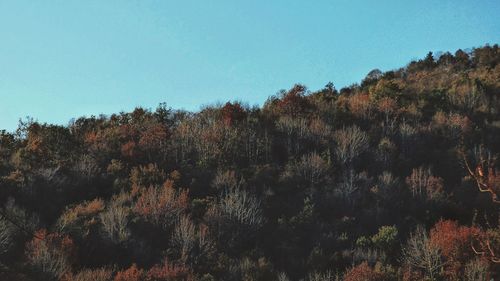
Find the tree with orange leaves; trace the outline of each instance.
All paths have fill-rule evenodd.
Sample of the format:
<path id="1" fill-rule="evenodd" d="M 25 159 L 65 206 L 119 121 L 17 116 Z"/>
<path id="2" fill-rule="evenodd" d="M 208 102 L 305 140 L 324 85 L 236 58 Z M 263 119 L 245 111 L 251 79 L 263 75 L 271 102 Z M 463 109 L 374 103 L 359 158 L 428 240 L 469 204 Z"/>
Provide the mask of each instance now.
<path id="1" fill-rule="evenodd" d="M 384 275 L 384 274 L 376 271 L 371 267 L 369 266 L 367 262 L 364 262 L 348 270 L 344 275 L 344 281 L 381 281 L 385 280 Z"/>
<path id="2" fill-rule="evenodd" d="M 460 226 L 456 221 L 446 220 L 442 220 L 434 225 L 430 232 L 430 242 L 432 246 L 438 248 L 446 261 L 444 265 L 445 271 L 444 273 L 449 279 L 454 280 L 458 279 L 460 275 L 464 272 L 464 267 L 468 260 L 472 258 L 474 255 L 470 248 L 471 242 L 474 238 L 482 235 L 480 228 L 474 227 Z"/>
<path id="3" fill-rule="evenodd" d="M 35 233 L 33 239 L 26 245 L 26 254 L 29 263 L 33 268 L 36 271 L 46 278 L 59 278 L 71 271 L 72 265 L 75 261 L 76 255 L 76 247 L 72 239 L 68 236 L 57 233 L 49 233 L 44 228 Z"/>

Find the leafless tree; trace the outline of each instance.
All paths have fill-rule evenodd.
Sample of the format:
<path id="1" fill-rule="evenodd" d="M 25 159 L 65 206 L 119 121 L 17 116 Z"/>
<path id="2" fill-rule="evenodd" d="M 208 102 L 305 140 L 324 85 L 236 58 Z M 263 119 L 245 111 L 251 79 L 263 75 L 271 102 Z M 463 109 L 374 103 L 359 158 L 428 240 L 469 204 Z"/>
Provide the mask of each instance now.
<path id="1" fill-rule="evenodd" d="M 464 164 L 469 175 L 474 181 L 477 187 L 480 192 L 490 194 L 492 203 L 500 204 L 500 200 L 498 196 L 500 188 L 500 177 L 498 171 L 495 167 L 496 156 L 493 156 L 489 150 L 483 148 L 483 146 L 478 146 L 473 151 L 473 157 L 475 161 L 475 167 L 470 163 L 468 158 L 464 151 L 461 151 Z M 492 245 L 491 239 L 489 238 L 488 233 L 482 237 L 476 237 L 475 241 L 472 241 L 471 246 L 475 254 L 485 257 L 493 263 L 500 263 L 500 258 Z M 497 233 L 500 229 L 500 228 L 496 229 Z"/>
<path id="2" fill-rule="evenodd" d="M 368 148 L 369 140 L 368 135 L 364 132 L 357 126 L 353 126 L 339 130 L 334 133 L 334 138 L 337 144 L 336 148 L 336 152 L 337 156 L 342 164 L 347 165 L 351 163 L 351 162 Z"/>
<path id="3" fill-rule="evenodd" d="M 478 258 L 477 258 L 470 261 L 465 265 L 464 280 L 465 281 L 488 281 L 488 264 L 484 262 L 485 261 Z"/>
<path id="4" fill-rule="evenodd" d="M 429 168 L 419 167 L 420 168 L 413 169 L 411 175 L 407 177 L 406 182 L 410 188 L 411 192 L 414 197 L 422 197 L 430 199 L 436 198 L 442 194 L 442 190 L 443 188 L 442 183 L 442 179 L 437 177 L 433 176 Z"/>
<path id="5" fill-rule="evenodd" d="M 179 249 L 182 262 L 186 263 L 196 243 L 196 229 L 194 224 L 191 220 L 187 215 L 182 215 L 177 223 L 173 233 L 172 240 L 173 244 Z"/>
<path id="6" fill-rule="evenodd" d="M 334 274 L 330 271 L 327 271 L 322 273 L 318 272 L 311 273 L 307 276 L 306 280 L 309 281 L 334 281 L 338 280 Z"/>
<path id="7" fill-rule="evenodd" d="M 261 225 L 263 221 L 263 217 L 261 207 L 261 203 L 259 199 L 251 194 L 245 190 L 241 189 L 230 189 L 225 191 L 223 196 L 218 205 L 218 209 L 225 215 L 234 220 L 242 224 L 256 227 Z"/>
<path id="8" fill-rule="evenodd" d="M 497 194 L 500 189 L 500 176 L 497 175 L 497 170 L 495 169 L 495 165 L 496 157 L 492 155 L 490 151 L 486 150 L 481 146 L 474 148 L 473 155 L 474 159 L 475 157 L 476 167 L 475 168 L 470 164 L 468 159 L 464 152 L 462 152 L 463 160 L 465 166 L 467 171 L 470 176 L 475 182 L 480 192 L 489 193 L 493 202 L 496 203 L 500 203 L 500 199 L 499 199 Z"/>
<path id="9" fill-rule="evenodd" d="M 444 264 L 439 249 L 431 244 L 424 227 L 418 227 L 415 232 L 411 234 L 403 251 L 404 261 L 411 267 L 423 271 L 428 278 L 432 281 L 437 280 Z"/>
<path id="10" fill-rule="evenodd" d="M 297 175 L 308 183 L 312 188 L 318 184 L 327 176 L 329 167 L 328 163 L 319 155 L 316 153 L 312 153 L 307 155 L 302 156 L 300 160 L 287 166 L 287 173 L 291 176 Z"/>
<path id="11" fill-rule="evenodd" d="M 181 261 L 185 264 L 188 263 L 195 263 L 211 253 L 214 246 L 209 234 L 207 225 L 201 224 L 197 227 L 192 221 L 188 215 L 182 215 L 177 222 L 172 235 L 172 244 L 179 252 Z"/>
<path id="12" fill-rule="evenodd" d="M 114 198 L 109 203 L 105 211 L 99 215 L 104 231 L 113 242 L 118 243 L 125 241 L 130 237 L 130 231 L 128 227 L 129 220 L 130 208 L 125 206 L 116 198 Z"/>
<path id="13" fill-rule="evenodd" d="M 235 172 L 231 170 L 229 171 L 219 171 L 216 176 L 212 183 L 212 186 L 216 188 L 216 189 L 220 191 L 239 188 L 243 185 L 244 181 L 243 179 L 238 179 Z"/>
<path id="14" fill-rule="evenodd" d="M 306 118 L 286 116 L 282 116 L 277 120 L 276 126 L 278 130 L 286 135 L 286 144 L 288 153 L 293 153 L 299 151 L 301 148 L 301 140 L 306 138 L 310 134 L 309 130 L 308 121 Z"/>
<path id="15" fill-rule="evenodd" d="M 339 184 L 336 192 L 343 198 L 347 200 L 352 203 L 355 199 L 353 195 L 361 188 L 366 187 L 369 179 L 366 173 L 356 173 L 352 168 L 344 172 L 342 180 Z"/>

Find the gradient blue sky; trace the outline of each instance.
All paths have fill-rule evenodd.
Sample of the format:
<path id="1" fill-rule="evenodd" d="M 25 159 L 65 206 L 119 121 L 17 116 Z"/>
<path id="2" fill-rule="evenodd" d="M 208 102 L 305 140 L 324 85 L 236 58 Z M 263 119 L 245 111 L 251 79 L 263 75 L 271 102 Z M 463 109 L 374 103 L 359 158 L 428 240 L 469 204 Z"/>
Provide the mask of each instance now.
<path id="1" fill-rule="evenodd" d="M 359 81 L 373 68 L 388 70 L 402 66 L 412 59 L 423 57 L 429 51 L 444 51 L 500 43 L 500 1 L 463 0 L 415 1 L 357 1 L 353 0 L 295 1 L 210 1 L 206 0 L 192 1 L 114 1 L 110 0 L 60 1 L 46 1 L 0 0 L 0 129 L 14 130 L 20 117 L 31 116 L 43 122 L 66 124 L 72 117 L 132 110 L 136 105 L 154 109 L 163 100 L 176 109 L 198 110 L 201 105 L 230 100 L 241 100 L 252 104 L 262 104 L 268 96 L 299 82 L 314 90 L 322 88 L 330 80 L 339 88 Z"/>

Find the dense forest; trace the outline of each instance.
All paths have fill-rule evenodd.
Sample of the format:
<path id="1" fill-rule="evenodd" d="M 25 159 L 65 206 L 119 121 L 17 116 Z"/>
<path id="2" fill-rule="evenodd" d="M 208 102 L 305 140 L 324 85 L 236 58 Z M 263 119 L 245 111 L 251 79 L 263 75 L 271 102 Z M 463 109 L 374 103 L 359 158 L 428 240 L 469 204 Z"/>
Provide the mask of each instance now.
<path id="1" fill-rule="evenodd" d="M 162 103 L 155 110 L 142 108 L 107 116 L 79 117 L 65 126 L 42 123 L 30 118 L 22 119 L 16 132 L 0 131 L 0 280 L 124 281 L 219 280 L 338 281 L 427 280 L 500 280 L 500 172 L 495 168 L 500 162 L 500 47 L 487 45 L 473 50 L 428 55 L 399 69 L 385 72 L 373 70 L 360 83 L 338 90 L 330 82 L 322 90 L 312 91 L 299 84 L 270 96 L 263 106 L 252 107 L 237 101 L 204 107 L 198 112 L 175 110 Z"/>

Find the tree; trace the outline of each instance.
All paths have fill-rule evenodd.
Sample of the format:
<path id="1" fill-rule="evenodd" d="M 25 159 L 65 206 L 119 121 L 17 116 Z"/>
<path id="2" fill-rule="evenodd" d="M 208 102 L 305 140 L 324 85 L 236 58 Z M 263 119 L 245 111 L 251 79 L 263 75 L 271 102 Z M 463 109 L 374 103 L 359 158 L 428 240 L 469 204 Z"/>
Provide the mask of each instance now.
<path id="1" fill-rule="evenodd" d="M 364 132 L 357 126 L 351 126 L 334 132 L 334 138 L 336 142 L 336 154 L 340 162 L 344 165 L 350 165 L 354 159 L 362 153 L 368 148 L 369 142 L 368 135 Z"/>
<path id="2" fill-rule="evenodd" d="M 406 182 L 410 189 L 413 197 L 422 197 L 430 200 L 439 198 L 443 193 L 443 186 L 442 179 L 438 177 L 433 176 L 429 168 L 420 167 L 412 170 L 412 174 L 406 178 Z"/>
<path id="3" fill-rule="evenodd" d="M 328 176 L 329 165 L 321 156 L 316 153 L 312 153 L 307 155 L 302 156 L 300 160 L 296 162 L 289 164 L 286 169 L 286 174 L 292 178 L 298 178 L 303 182 L 307 183 L 310 188 L 317 187 L 319 184 L 324 183 Z"/>
<path id="4" fill-rule="evenodd" d="M 379 228 L 378 233 L 374 235 L 371 239 L 374 245 L 380 249 L 387 251 L 389 251 L 395 247 L 397 243 L 398 233 L 396 226 L 383 226 Z"/>
<path id="5" fill-rule="evenodd" d="M 148 188 L 140 190 L 138 198 L 133 207 L 133 211 L 149 222 L 157 226 L 164 228 L 169 228 L 175 221 L 188 207 L 188 190 L 175 190 L 171 180 L 167 180 L 161 187 L 151 186 Z"/>
<path id="6" fill-rule="evenodd" d="M 403 251 L 404 260 L 406 264 L 415 269 L 421 270 L 430 281 L 438 280 L 441 271 L 444 265 L 444 263 L 441 258 L 440 250 L 431 243 L 426 232 L 423 228 L 419 227 L 409 238 Z"/>
<path id="7" fill-rule="evenodd" d="M 131 212 L 130 208 L 124 205 L 122 200 L 126 197 L 126 194 L 121 194 L 121 195 L 114 197 L 108 205 L 105 211 L 101 212 L 99 216 L 103 228 L 109 239 L 115 243 L 121 243 L 127 241 L 130 236 L 130 231 L 128 227 Z"/>
<path id="8" fill-rule="evenodd" d="M 144 278 L 144 272 L 143 270 L 138 268 L 136 264 L 132 264 L 129 268 L 123 271 L 119 271 L 115 276 L 114 281 L 142 281 Z"/>
<path id="9" fill-rule="evenodd" d="M 372 268 L 369 266 L 367 262 L 364 262 L 348 270 L 344 275 L 344 281 L 380 281 L 385 280 L 383 274 L 376 271 Z"/>
<path id="10" fill-rule="evenodd" d="M 470 246 L 472 240 L 480 234 L 479 228 L 473 227 L 459 226 L 457 222 L 448 220 L 441 220 L 430 230 L 430 242 L 432 246 L 437 248 L 446 261 L 445 268 L 445 275 L 449 278 L 455 280 L 459 278 L 463 272 L 465 264 L 475 255 L 471 250 Z"/>
<path id="11" fill-rule="evenodd" d="M 68 236 L 55 233 L 48 233 L 46 230 L 42 229 L 35 233 L 35 237 L 26 245 L 26 254 L 29 263 L 34 269 L 40 273 L 42 278 L 47 278 L 47 280 L 56 280 L 62 277 L 72 269 L 72 265 L 75 261 L 75 253 L 76 249 L 73 240 Z"/>

